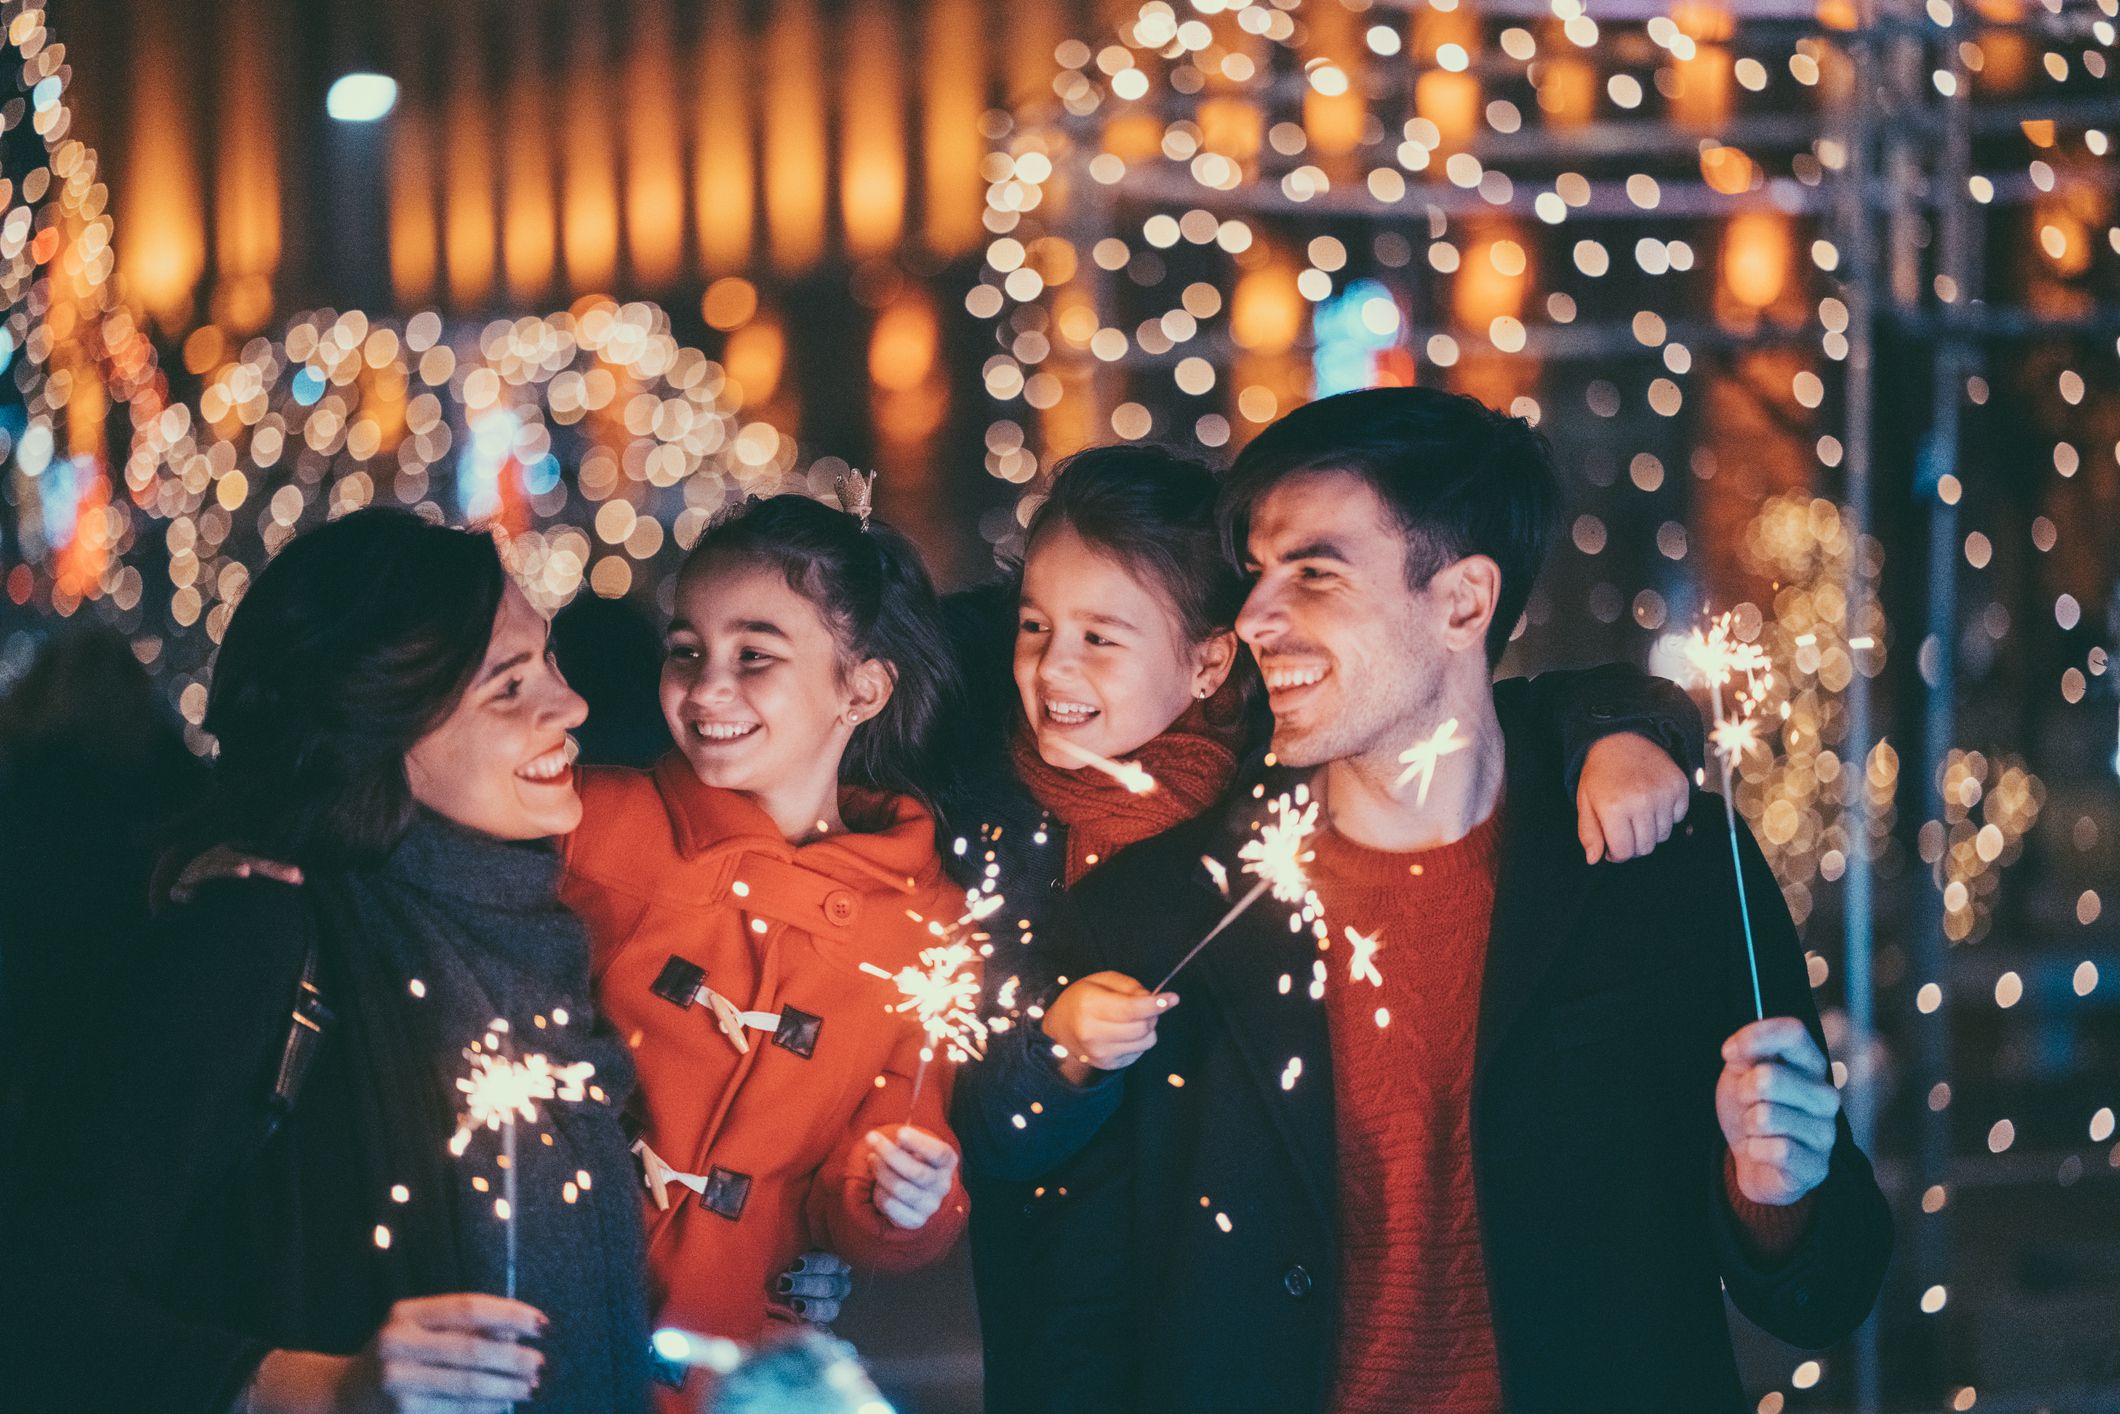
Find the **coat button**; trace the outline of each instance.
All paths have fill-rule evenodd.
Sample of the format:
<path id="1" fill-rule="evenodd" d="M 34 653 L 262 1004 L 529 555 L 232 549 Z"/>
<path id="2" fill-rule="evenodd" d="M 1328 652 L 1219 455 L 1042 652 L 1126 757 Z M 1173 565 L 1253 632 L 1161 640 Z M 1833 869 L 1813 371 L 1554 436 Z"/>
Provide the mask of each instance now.
<path id="1" fill-rule="evenodd" d="M 1297 1264 L 1292 1266 L 1285 1272 L 1282 1280 L 1284 1288 L 1290 1296 L 1299 1299 L 1306 1297 L 1312 1289 L 1313 1283 L 1311 1275 L 1303 1265 Z"/>
<path id="2" fill-rule="evenodd" d="M 858 910 L 857 900 L 851 892 L 841 889 L 835 889 L 826 895 L 822 905 L 825 916 L 834 926 L 845 927 L 852 923 Z"/>

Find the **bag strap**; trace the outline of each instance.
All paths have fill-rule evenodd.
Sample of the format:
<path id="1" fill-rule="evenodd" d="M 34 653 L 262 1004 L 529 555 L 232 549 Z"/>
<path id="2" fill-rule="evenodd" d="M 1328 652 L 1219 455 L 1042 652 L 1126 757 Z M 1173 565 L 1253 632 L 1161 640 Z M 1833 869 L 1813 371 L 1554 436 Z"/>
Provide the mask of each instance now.
<path id="1" fill-rule="evenodd" d="M 307 940 L 303 968 L 264 1121 L 254 1148 L 261 1148 L 274 1137 L 297 1104 L 309 1070 L 329 1028 L 336 1022 L 335 1013 L 326 1005 L 317 984 L 319 953 L 317 936 L 312 929 Z"/>

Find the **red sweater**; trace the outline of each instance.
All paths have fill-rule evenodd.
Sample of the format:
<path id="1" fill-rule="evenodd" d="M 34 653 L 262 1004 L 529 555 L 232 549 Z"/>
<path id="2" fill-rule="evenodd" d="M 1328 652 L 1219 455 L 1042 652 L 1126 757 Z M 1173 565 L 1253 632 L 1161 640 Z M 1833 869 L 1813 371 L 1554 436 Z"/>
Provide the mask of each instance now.
<path id="1" fill-rule="evenodd" d="M 1326 993 L 1334 1077 L 1342 1270 L 1337 1375 L 1332 1407 L 1337 1414 L 1418 1410 L 1447 1414 L 1491 1414 L 1502 1406 L 1471 1167 L 1470 1102 L 1478 1005 L 1495 887 L 1499 814 L 1456 843 L 1411 855 L 1368 850 L 1328 831 L 1318 835 L 1311 875 L 1333 929 Z M 1361 956 L 1346 939 L 1349 926 L 1380 941 L 1372 962 L 1381 985 L 1353 971 Z"/>
<path id="2" fill-rule="evenodd" d="M 1500 812 L 1448 846 L 1407 854 L 1371 851 L 1328 830 L 1318 835 L 1310 875 L 1334 930 L 1326 995 L 1334 1076 L 1342 1281 L 1334 1414 L 1418 1410 L 1444 1414 L 1492 1414 L 1502 1406 L 1471 1162 L 1470 1105 L 1479 1001 L 1494 898 L 1500 833 Z M 1769 1264 L 1794 1246 L 1808 1217 L 1811 1199 L 1778 1209 L 1745 1200 L 1725 1153 L 1725 1193 L 1752 1255 Z M 1351 927 L 1378 943 L 1367 970 L 1346 931 Z"/>

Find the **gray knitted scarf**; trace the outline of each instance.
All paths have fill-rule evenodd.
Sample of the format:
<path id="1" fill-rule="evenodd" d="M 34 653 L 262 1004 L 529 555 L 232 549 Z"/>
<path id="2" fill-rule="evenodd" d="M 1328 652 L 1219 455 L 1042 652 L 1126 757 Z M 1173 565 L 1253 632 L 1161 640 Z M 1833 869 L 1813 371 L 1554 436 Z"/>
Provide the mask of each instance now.
<path id="1" fill-rule="evenodd" d="M 505 1229 L 495 1210 L 502 1184 L 501 1133 L 479 1128 L 459 1158 L 446 1154 L 463 1099 L 454 1082 L 473 1070 L 464 1048 L 484 1041 L 497 1018 L 507 1023 L 503 1049 L 517 1059 L 539 1053 L 557 1067 L 586 1061 L 595 1068 L 585 1100 L 537 1102 L 537 1121 L 517 1120 L 517 1296 L 548 1316 L 541 1384 L 530 1408 L 580 1414 L 636 1414 L 645 1407 L 648 1364 L 645 1252 L 637 1178 L 619 1117 L 635 1083 L 630 1054 L 592 1008 L 585 926 L 557 900 L 560 861 L 548 845 L 500 842 L 424 812 L 381 865 L 314 881 L 320 924 L 340 985 L 353 991 L 348 1043 L 359 1052 L 360 1071 L 374 1078 L 381 1130 L 422 1148 L 395 1158 L 403 1170 L 435 1176 L 440 1194 L 415 1193 L 400 1211 L 407 1236 L 441 1250 L 406 1254 L 409 1286 L 504 1291 Z"/>

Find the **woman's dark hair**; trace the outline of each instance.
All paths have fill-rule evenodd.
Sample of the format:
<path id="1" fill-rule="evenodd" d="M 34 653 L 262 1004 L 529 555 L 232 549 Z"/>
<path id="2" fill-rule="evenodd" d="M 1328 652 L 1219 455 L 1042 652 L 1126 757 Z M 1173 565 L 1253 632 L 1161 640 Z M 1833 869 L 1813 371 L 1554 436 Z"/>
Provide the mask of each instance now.
<path id="1" fill-rule="evenodd" d="M 1238 456 L 1226 478 L 1219 513 L 1224 549 L 1234 564 L 1243 560 L 1251 515 L 1260 499 L 1283 479 L 1315 472 L 1346 472 L 1367 483 L 1389 511 L 1406 544 L 1406 578 L 1416 590 L 1453 561 L 1475 554 L 1491 557 L 1501 570 L 1501 587 L 1486 643 L 1490 664 L 1498 661 L 1522 615 L 1557 522 L 1560 490 L 1545 440 L 1524 418 L 1503 415 L 1473 398 L 1424 387 L 1375 388 L 1336 395 L 1301 407 L 1263 430 Z"/>
<path id="2" fill-rule="evenodd" d="M 843 671 L 872 658 L 889 666 L 894 688 L 882 711 L 855 726 L 841 765 L 841 781 L 866 788 L 911 795 L 934 806 L 941 772 L 935 730 L 958 692 L 955 669 L 936 591 L 916 548 L 904 535 L 872 519 L 866 526 L 855 516 L 797 493 L 750 499 L 722 513 L 709 526 L 684 562 L 681 579 L 710 558 L 729 557 L 777 568 L 789 586 L 816 607 L 838 643 Z"/>
<path id="3" fill-rule="evenodd" d="M 486 657 L 506 577 L 493 539 L 485 534 L 436 526 L 407 511 L 367 508 L 298 536 L 266 565 L 233 614 L 214 667 L 203 727 L 219 741 L 215 769 L 218 824 L 235 843 L 303 864 L 351 863 L 379 858 L 396 844 L 416 812 L 404 761 L 408 751 L 451 713 Z"/>
<path id="4" fill-rule="evenodd" d="M 1118 445 L 1084 450 L 1060 463 L 1047 497 L 1028 523 L 1025 555 L 1042 534 L 1063 525 L 1074 530 L 1087 544 L 1155 583 L 1176 612 L 1188 641 L 1196 644 L 1232 627 L 1247 590 L 1243 579 L 1221 552 L 1214 515 L 1220 479 L 1210 467 L 1153 445 Z"/>

